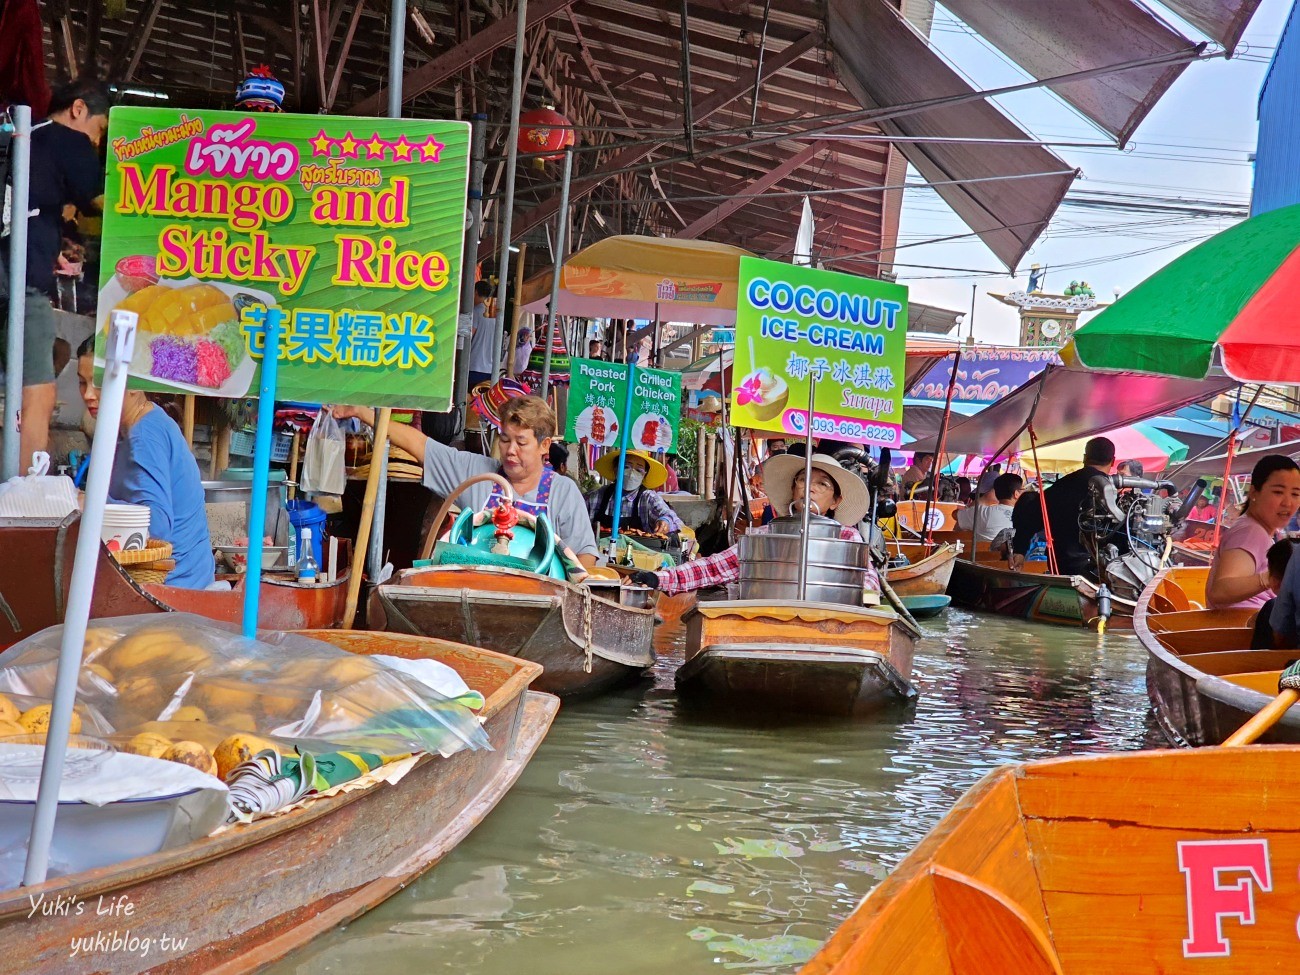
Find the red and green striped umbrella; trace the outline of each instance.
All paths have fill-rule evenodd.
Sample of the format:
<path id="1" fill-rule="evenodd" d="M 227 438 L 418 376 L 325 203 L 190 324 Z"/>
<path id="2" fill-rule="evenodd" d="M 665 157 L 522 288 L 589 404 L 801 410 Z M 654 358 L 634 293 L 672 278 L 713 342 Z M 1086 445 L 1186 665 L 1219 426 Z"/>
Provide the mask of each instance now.
<path id="1" fill-rule="evenodd" d="M 1255 216 L 1207 240 L 1161 269 L 1079 329 L 1072 340 L 1078 359 L 1089 368 L 1203 379 L 1216 364 L 1240 382 L 1300 383 L 1300 235 L 1300 205 L 1296 205 Z"/>

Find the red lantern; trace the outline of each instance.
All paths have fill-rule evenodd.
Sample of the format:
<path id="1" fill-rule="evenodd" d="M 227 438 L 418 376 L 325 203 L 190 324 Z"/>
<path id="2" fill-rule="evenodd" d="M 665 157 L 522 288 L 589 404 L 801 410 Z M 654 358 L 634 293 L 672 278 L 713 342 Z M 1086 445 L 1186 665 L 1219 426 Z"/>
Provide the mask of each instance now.
<path id="1" fill-rule="evenodd" d="M 547 153 L 547 155 L 535 157 L 538 161 L 558 159 L 563 156 L 565 149 L 574 145 L 575 137 L 570 121 L 551 107 L 528 110 L 521 114 L 518 141 L 518 149 L 521 154 Z"/>

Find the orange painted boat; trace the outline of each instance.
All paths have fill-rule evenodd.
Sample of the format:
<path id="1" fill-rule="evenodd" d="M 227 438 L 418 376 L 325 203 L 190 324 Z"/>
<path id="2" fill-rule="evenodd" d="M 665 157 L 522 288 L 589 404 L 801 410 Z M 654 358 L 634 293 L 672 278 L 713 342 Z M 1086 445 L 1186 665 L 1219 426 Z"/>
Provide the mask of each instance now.
<path id="1" fill-rule="evenodd" d="M 1082 576 L 1055 575 L 1046 572 L 1046 562 L 1026 562 L 1020 571 L 1012 571 L 997 555 L 981 550 L 977 555 L 978 561 L 957 557 L 948 591 L 956 604 L 969 608 L 1022 619 L 1032 622 L 1067 626 L 1096 628 L 1101 617 L 1098 605 L 1098 586 Z M 1135 603 L 1112 595 L 1108 629 L 1127 629 L 1131 627 Z"/>
<path id="2" fill-rule="evenodd" d="M 976 784 L 926 838 L 862 902 L 800 973 L 806 975 L 1154 975 L 1284 972 L 1294 968 L 1300 898 L 1300 825 L 1295 814 L 1300 798 L 1294 771 L 1300 764 L 1300 748 L 1279 746 L 1143 752 L 1041 761 L 998 769 Z"/>
<path id="3" fill-rule="evenodd" d="M 1172 567 L 1161 572 L 1141 593 L 1134 621 L 1135 632 L 1147 653 L 1147 685 L 1157 722 L 1168 739 L 1175 744 L 1197 746 L 1219 744 L 1276 695 L 1279 672 L 1300 654 L 1294 650 L 1251 650 L 1255 609 L 1204 609 L 1207 567 Z M 1292 708 L 1260 739 L 1267 742 L 1300 743 L 1300 708 Z"/>
<path id="4" fill-rule="evenodd" d="M 909 565 L 887 568 L 886 580 L 900 597 L 939 595 L 946 593 L 953 571 L 955 562 L 961 550 L 960 544 L 943 543 L 929 551 L 922 543 L 891 543 L 888 547 L 891 553 L 900 552 L 911 560 Z"/>
<path id="5" fill-rule="evenodd" d="M 0 519 L 0 651 L 35 632 L 63 621 L 79 528 L 79 516 L 74 514 L 62 519 Z M 138 585 L 101 544 L 91 611 L 95 618 L 173 611 L 192 612 L 215 620 L 238 623 L 242 619 L 243 582 L 228 592 L 206 592 L 161 585 Z M 344 613 L 348 576 L 346 571 L 338 581 L 329 584 L 299 585 L 290 573 L 264 573 L 259 608 L 259 626 L 271 630 L 338 627 Z"/>
<path id="6" fill-rule="evenodd" d="M 425 756 L 401 780 L 319 799 L 284 815 L 234 827 L 193 843 L 149 856 L 0 893 L 0 968 L 0 975 L 56 972 L 67 975 L 203 972 L 227 975 L 256 971 L 379 904 L 436 864 L 490 812 L 519 776 L 544 737 L 560 703 L 553 696 L 527 690 L 542 670 L 537 665 L 464 645 L 418 637 L 334 630 L 307 633 L 350 652 L 436 659 L 451 666 L 488 700 L 480 713 L 493 750 L 461 751 L 448 758 Z M 96 950 L 70 954 L 78 939 L 128 932 L 137 950 Z M 33 899 L 73 904 L 65 914 L 31 916 Z M 131 916 L 98 916 L 95 908 L 100 904 L 131 904 Z"/>
<path id="7" fill-rule="evenodd" d="M 653 648 L 655 617 L 653 609 L 627 605 L 596 594 L 595 589 L 520 570 L 500 567 L 447 565 L 408 569 L 371 591 L 367 620 L 374 629 L 455 639 L 542 664 L 544 672 L 537 682 L 538 689 L 565 697 L 591 696 L 638 679 L 656 661 Z"/>
<path id="8" fill-rule="evenodd" d="M 911 703 L 917 695 L 911 683 L 914 643 L 920 632 L 890 609 L 857 607 L 836 603 L 777 600 L 731 600 L 698 603 L 685 613 L 686 660 L 676 673 L 676 684 L 682 695 L 694 695 L 747 707 L 755 706 L 792 713 L 857 716 L 870 715 L 888 706 Z"/>

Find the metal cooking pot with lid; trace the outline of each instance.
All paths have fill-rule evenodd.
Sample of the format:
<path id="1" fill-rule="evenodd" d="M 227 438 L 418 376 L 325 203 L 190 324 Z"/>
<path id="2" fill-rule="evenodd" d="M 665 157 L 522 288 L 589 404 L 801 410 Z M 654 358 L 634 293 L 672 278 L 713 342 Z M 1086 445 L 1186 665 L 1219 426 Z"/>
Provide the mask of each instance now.
<path id="1" fill-rule="evenodd" d="M 841 526 L 839 522 L 828 517 L 810 513 L 809 519 L 808 538 L 824 538 L 839 539 Z M 802 519 L 797 514 L 774 519 L 769 525 L 767 534 L 791 535 L 798 536 L 802 535 Z"/>
<path id="2" fill-rule="evenodd" d="M 772 521 L 767 532 L 743 535 L 739 545 L 740 577 L 740 598 L 745 599 L 796 600 L 800 598 L 798 585 L 800 554 L 803 544 L 801 519 L 793 516 Z M 811 515 L 809 523 L 806 600 L 862 605 L 863 572 L 869 566 L 869 548 L 864 542 L 840 539 L 841 525 L 833 519 Z"/>

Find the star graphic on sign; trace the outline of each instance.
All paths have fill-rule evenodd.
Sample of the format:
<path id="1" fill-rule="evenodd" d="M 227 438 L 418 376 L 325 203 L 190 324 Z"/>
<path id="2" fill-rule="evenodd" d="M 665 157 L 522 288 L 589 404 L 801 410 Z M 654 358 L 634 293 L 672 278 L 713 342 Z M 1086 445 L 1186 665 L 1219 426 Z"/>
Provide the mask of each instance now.
<path id="1" fill-rule="evenodd" d="M 430 136 L 424 143 L 419 145 L 423 161 L 430 162 L 438 162 L 440 153 L 444 145 L 436 140 L 433 136 Z"/>
<path id="2" fill-rule="evenodd" d="M 367 158 L 373 158 L 383 159 L 386 149 L 390 144 L 383 140 L 376 134 L 369 143 L 363 143 L 367 151 Z"/>
<path id="3" fill-rule="evenodd" d="M 348 132 L 343 139 L 339 141 L 340 156 L 347 157 L 358 158 L 358 143 L 353 137 L 351 132 Z"/>
<path id="4" fill-rule="evenodd" d="M 405 136 L 401 136 L 396 142 L 390 144 L 393 150 L 395 160 L 399 160 L 411 161 L 411 153 L 417 147 L 406 140 Z"/>
<path id="5" fill-rule="evenodd" d="M 316 138 L 309 140 L 309 144 L 313 147 L 313 157 L 318 156 L 330 157 L 331 153 L 332 140 L 321 130 Z"/>

